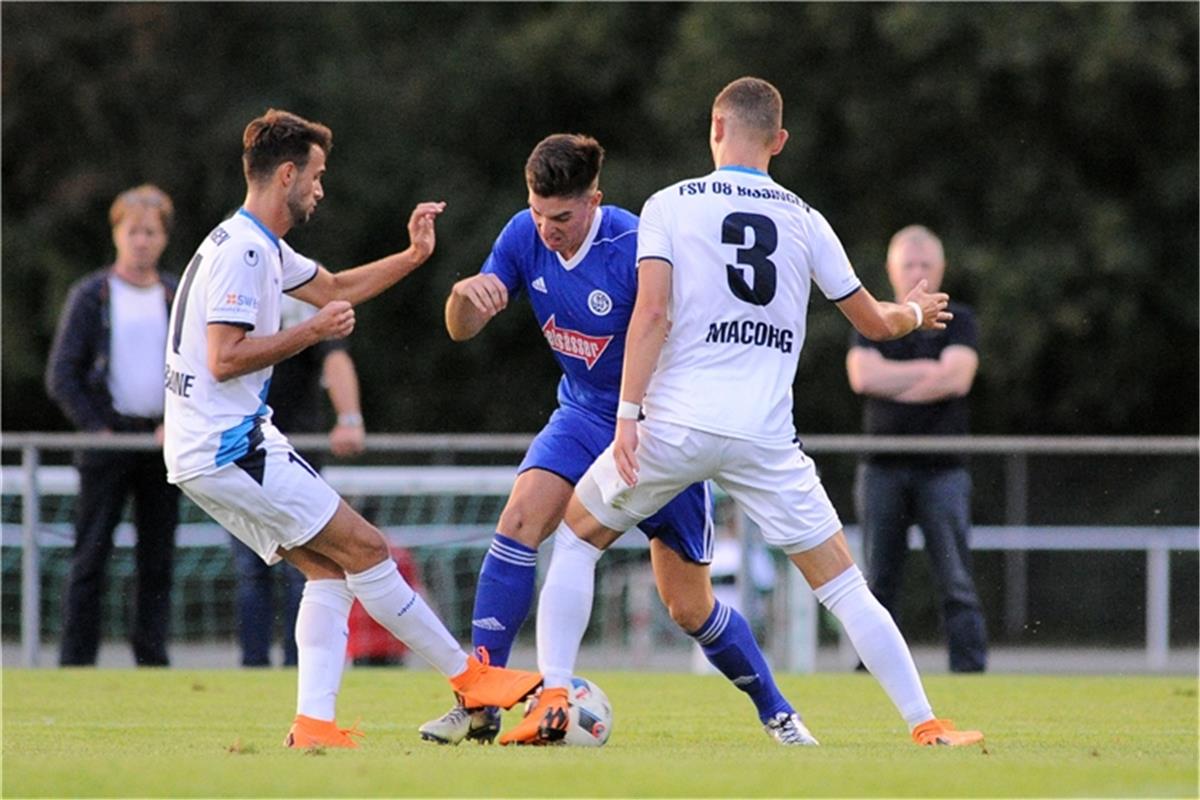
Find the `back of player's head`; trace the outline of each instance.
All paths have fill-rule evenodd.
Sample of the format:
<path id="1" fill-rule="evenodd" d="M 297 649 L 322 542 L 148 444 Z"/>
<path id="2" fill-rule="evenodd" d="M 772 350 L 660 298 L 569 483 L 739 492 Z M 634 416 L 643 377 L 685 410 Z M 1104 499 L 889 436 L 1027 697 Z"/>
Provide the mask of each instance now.
<path id="1" fill-rule="evenodd" d="M 243 135 L 243 167 L 248 182 L 258 182 L 271 175 L 280 164 L 292 161 L 301 171 L 306 167 L 310 154 L 312 145 L 318 145 L 327 155 L 332 147 L 332 131 L 325 125 L 307 120 L 295 114 L 283 110 L 269 109 L 266 113 L 248 124 Z"/>
<path id="2" fill-rule="evenodd" d="M 744 128 L 761 134 L 765 141 L 771 142 L 782 127 L 782 114 L 783 102 L 781 94 L 770 82 L 754 77 L 741 77 L 724 87 L 714 100 L 713 111 L 722 113 L 732 117 Z"/>
<path id="3" fill-rule="evenodd" d="M 594 138 L 580 134 L 553 134 L 540 141 L 532 151 L 525 165 L 525 175 L 528 188 L 535 194 L 542 197 L 575 197 L 595 187 L 603 162 L 604 150 Z"/>
<path id="4" fill-rule="evenodd" d="M 114 200 L 109 211 L 110 226 L 115 229 L 120 225 L 127 215 L 136 209 L 146 209 L 156 211 L 164 230 L 170 231 L 174 217 L 173 203 L 168 195 L 155 185 L 147 183 L 121 192 Z"/>

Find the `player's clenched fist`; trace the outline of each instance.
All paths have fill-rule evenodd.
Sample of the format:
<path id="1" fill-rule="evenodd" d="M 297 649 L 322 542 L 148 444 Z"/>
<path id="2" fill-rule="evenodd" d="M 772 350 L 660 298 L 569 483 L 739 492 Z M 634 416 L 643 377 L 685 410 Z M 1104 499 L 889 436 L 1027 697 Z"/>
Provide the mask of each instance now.
<path id="1" fill-rule="evenodd" d="M 311 324 L 321 340 L 345 338 L 352 333 L 355 323 L 355 314 L 352 304 L 346 301 L 337 300 L 330 302 L 323 306 L 311 320 Z"/>
<path id="2" fill-rule="evenodd" d="M 410 246 L 420 262 L 427 260 L 434 250 L 436 242 L 435 229 L 435 220 L 445 209 L 445 202 L 430 202 L 419 203 L 414 209 L 408 221 L 408 229 L 410 240 Z"/>
<path id="3" fill-rule="evenodd" d="M 508 291 L 506 286 L 496 275 L 489 273 L 481 273 L 474 276 L 456 282 L 452 288 L 452 294 L 468 301 L 481 313 L 490 319 L 506 307 L 508 302 Z"/>

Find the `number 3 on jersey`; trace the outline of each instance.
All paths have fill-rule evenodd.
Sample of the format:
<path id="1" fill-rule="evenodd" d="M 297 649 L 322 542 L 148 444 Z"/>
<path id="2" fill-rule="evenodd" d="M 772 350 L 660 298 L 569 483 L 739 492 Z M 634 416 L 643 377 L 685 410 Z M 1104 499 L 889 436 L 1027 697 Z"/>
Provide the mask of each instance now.
<path id="1" fill-rule="evenodd" d="M 736 259 L 738 266 L 726 264 L 728 284 L 733 294 L 739 299 L 750 304 L 762 306 L 769 304 L 776 294 L 777 278 L 776 265 L 767 257 L 776 250 L 778 241 L 777 228 L 774 222 L 768 217 L 758 214 L 736 212 L 724 217 L 722 229 L 722 243 L 737 246 Z M 747 228 L 752 231 L 753 243 L 747 248 Z M 746 281 L 748 271 L 750 280 Z"/>

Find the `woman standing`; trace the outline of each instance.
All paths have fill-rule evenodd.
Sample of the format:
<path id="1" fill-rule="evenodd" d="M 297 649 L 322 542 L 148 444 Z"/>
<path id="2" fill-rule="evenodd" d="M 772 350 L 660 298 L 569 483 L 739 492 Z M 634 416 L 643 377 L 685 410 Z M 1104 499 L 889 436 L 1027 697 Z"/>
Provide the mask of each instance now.
<path id="1" fill-rule="evenodd" d="M 55 336 L 46 373 L 47 391 L 78 429 L 103 435 L 113 432 L 152 432 L 162 444 L 163 376 L 169 309 L 176 286 L 176 278 L 159 272 L 158 263 L 167 243 L 174 210 L 170 199 L 160 188 L 147 184 L 124 191 L 113 202 L 109 215 L 116 254 L 114 263 L 82 278 L 72 286 Z M 167 483 L 161 451 L 86 450 L 77 452 L 80 486 L 75 509 L 75 544 L 65 589 L 60 664 L 64 666 L 95 665 L 100 640 L 102 597 L 114 533 L 128 498 L 133 497 L 133 519 L 137 532 L 135 610 L 132 644 L 137 665 L 166 666 L 175 531 L 178 518 L 178 490 Z"/>

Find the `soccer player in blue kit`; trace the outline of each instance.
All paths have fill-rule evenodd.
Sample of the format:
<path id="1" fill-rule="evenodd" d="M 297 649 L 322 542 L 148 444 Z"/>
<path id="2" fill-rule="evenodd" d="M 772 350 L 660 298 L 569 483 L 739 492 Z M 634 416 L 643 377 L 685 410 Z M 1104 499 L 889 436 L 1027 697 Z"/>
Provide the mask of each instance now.
<path id="1" fill-rule="evenodd" d="M 487 649 L 492 665 L 506 665 L 514 639 L 533 602 L 537 546 L 556 532 L 553 555 L 540 596 L 537 623 L 538 659 L 546 686 L 521 724 L 501 736 L 501 744 L 541 743 L 561 739 L 566 729 L 567 688 L 592 602 L 596 561 L 620 533 L 597 545 L 578 538 L 560 523 L 576 482 L 613 437 L 628 323 L 637 293 L 636 248 L 637 216 L 618 207 L 603 205 L 598 183 L 604 152 L 598 142 L 584 135 L 554 134 L 539 142 L 525 164 L 529 208 L 514 215 L 500 234 L 479 274 L 456 282 L 445 307 L 446 327 L 456 342 L 473 338 L 518 295 L 527 294 L 541 331 L 564 373 L 558 388 L 558 406 L 525 455 L 480 573 L 472 619 L 473 645 Z M 769 733 L 783 744 L 805 744 L 811 738 L 794 709 L 780 693 L 746 620 L 735 610 L 714 600 L 708 571 L 714 547 L 707 483 L 693 484 L 639 527 L 647 535 L 659 592 L 673 619 L 701 644 L 708 660 L 750 697 Z M 490 743 L 501 728 L 498 709 L 456 707 L 419 728 L 424 739 L 454 745 L 466 738 Z"/>

